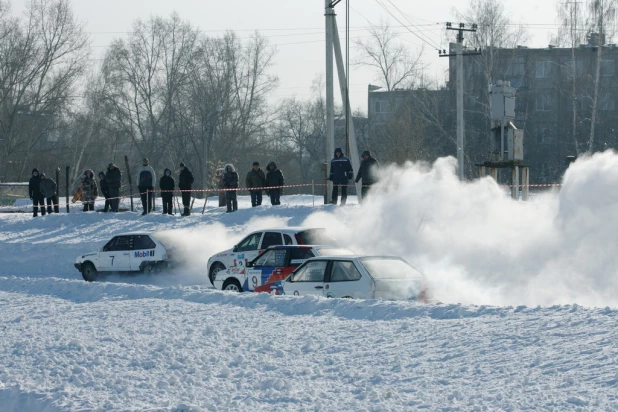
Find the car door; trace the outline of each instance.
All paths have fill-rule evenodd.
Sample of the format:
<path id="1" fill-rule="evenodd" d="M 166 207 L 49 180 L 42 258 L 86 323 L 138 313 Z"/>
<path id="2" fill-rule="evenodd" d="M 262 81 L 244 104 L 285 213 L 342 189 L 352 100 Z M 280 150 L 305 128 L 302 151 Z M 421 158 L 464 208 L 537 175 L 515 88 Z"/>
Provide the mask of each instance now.
<path id="1" fill-rule="evenodd" d="M 282 273 L 282 269 L 285 265 L 287 260 L 288 249 L 277 249 L 279 248 L 266 251 L 252 263 L 253 266 L 247 268 L 248 281 L 247 290 L 255 290 L 256 287 L 279 280 L 283 280 Z"/>
<path id="2" fill-rule="evenodd" d="M 156 261 L 155 251 L 156 253 L 156 245 L 149 235 L 132 235 L 133 245 L 133 249 L 130 254 L 130 270 L 135 271 L 141 270 L 143 262 L 152 262 Z"/>
<path id="3" fill-rule="evenodd" d="M 313 260 L 307 262 L 303 265 L 289 277 L 284 284 L 284 290 L 286 295 L 317 295 L 322 296 L 324 289 L 324 282 L 329 265 L 328 260 Z"/>
<path id="4" fill-rule="evenodd" d="M 259 247 L 263 232 L 256 232 L 246 237 L 235 247 L 230 255 L 230 259 L 228 263 L 228 268 L 231 270 L 244 273 L 246 262 L 254 259 L 259 253 Z"/>
<path id="5" fill-rule="evenodd" d="M 99 262 L 99 270 L 106 271 L 130 271 L 130 253 L 132 249 L 132 236 L 117 236 L 110 241 L 104 248 L 104 250 L 100 253 Z"/>
<path id="6" fill-rule="evenodd" d="M 324 285 L 324 296 L 334 298 L 343 298 L 347 297 L 354 298 L 367 298 L 371 297 L 371 281 L 368 279 L 364 279 L 361 273 L 353 261 L 335 260 L 332 264 Z"/>

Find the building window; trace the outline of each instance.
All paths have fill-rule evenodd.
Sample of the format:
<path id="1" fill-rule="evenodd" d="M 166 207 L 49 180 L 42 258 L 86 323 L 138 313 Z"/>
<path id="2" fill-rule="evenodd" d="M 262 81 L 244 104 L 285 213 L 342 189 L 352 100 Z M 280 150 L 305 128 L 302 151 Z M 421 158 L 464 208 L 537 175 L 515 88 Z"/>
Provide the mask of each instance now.
<path id="1" fill-rule="evenodd" d="M 389 113 L 390 111 L 390 105 L 388 101 L 382 101 L 378 100 L 376 101 L 375 102 L 375 112 L 378 113 Z"/>
<path id="2" fill-rule="evenodd" d="M 615 101 L 612 94 L 608 93 L 603 93 L 600 97 L 599 106 L 600 110 L 605 111 L 611 111 L 615 110 Z"/>
<path id="3" fill-rule="evenodd" d="M 546 144 L 551 143 L 552 137 L 552 129 L 550 128 L 541 128 L 537 129 L 537 138 L 538 142 L 542 144 Z"/>
<path id="4" fill-rule="evenodd" d="M 566 67 L 567 77 L 571 78 L 576 77 L 582 76 L 583 74 L 583 61 L 581 60 L 571 60 L 566 62 Z"/>
<path id="5" fill-rule="evenodd" d="M 536 64 L 535 77 L 538 78 L 547 78 L 551 77 L 551 61 L 537 61 Z"/>
<path id="6" fill-rule="evenodd" d="M 602 60 L 601 65 L 601 74 L 603 77 L 607 77 L 614 76 L 614 64 L 615 64 L 614 60 Z"/>
<path id="7" fill-rule="evenodd" d="M 537 111 L 550 111 L 552 110 L 551 103 L 551 95 L 540 94 L 536 96 L 535 105 L 536 112 Z"/>
<path id="8" fill-rule="evenodd" d="M 515 57 L 512 63 L 509 67 L 507 73 L 508 76 L 513 77 L 520 77 L 524 75 L 525 73 L 525 61 L 524 57 Z"/>

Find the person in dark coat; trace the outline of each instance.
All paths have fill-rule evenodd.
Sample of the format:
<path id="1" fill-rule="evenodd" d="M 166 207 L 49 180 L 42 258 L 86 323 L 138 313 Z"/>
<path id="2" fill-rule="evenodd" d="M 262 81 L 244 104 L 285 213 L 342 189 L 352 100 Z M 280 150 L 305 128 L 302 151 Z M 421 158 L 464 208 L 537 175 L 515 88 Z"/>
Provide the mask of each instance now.
<path id="1" fill-rule="evenodd" d="M 138 189 L 140 194 L 143 210 L 142 216 L 151 212 L 154 208 L 154 200 L 155 196 L 154 191 L 154 185 L 156 181 L 156 175 L 154 169 L 149 164 L 149 160 L 146 158 L 143 159 L 142 167 L 138 170 L 137 175 Z"/>
<path id="2" fill-rule="evenodd" d="M 105 179 L 107 183 L 109 189 L 110 205 L 112 212 L 119 212 L 120 193 L 122 174 L 119 168 L 115 164 L 111 163 L 108 166 L 107 171 L 105 175 Z"/>
<path id="3" fill-rule="evenodd" d="M 173 215 L 173 198 L 175 186 L 175 179 L 171 176 L 172 174 L 171 170 L 166 168 L 164 171 L 164 176 L 161 177 L 159 185 L 161 190 L 161 195 L 163 206 L 163 214 Z"/>
<path id="4" fill-rule="evenodd" d="M 332 199 L 332 203 L 336 205 L 338 197 L 339 187 L 341 187 L 341 205 L 345 205 L 347 200 L 347 190 L 348 180 L 353 179 L 353 169 L 350 160 L 343 153 L 342 148 L 335 148 L 334 157 L 331 161 L 329 180 L 333 181 Z"/>
<path id="5" fill-rule="evenodd" d="M 255 161 L 257 162 L 253 162 L 253 166 L 252 170 L 248 172 L 245 183 L 247 188 L 259 188 L 259 190 L 250 190 L 250 192 L 252 207 L 260 206 L 262 203 L 262 191 L 266 184 L 266 178 L 264 172 L 260 168 L 259 162 Z"/>
<path id="6" fill-rule="evenodd" d="M 52 205 L 54 213 L 59 213 L 59 207 L 57 193 L 57 186 L 56 182 L 52 179 L 46 177 L 45 173 L 40 173 L 40 191 L 47 204 L 47 212 L 52 215 Z"/>
<path id="7" fill-rule="evenodd" d="M 110 205 L 111 203 L 109 199 L 110 197 L 109 186 L 107 182 L 105 177 L 105 173 L 101 171 L 98 175 L 99 179 L 99 186 L 102 194 L 104 195 L 105 199 L 105 205 L 103 211 L 104 212 L 108 212 L 110 209 Z"/>
<path id="8" fill-rule="evenodd" d="M 82 191 L 83 211 L 85 212 L 90 211 L 94 211 L 94 204 L 98 194 L 97 182 L 94 178 L 94 173 L 91 169 L 87 169 L 82 176 L 82 180 L 81 187 Z"/>
<path id="9" fill-rule="evenodd" d="M 43 216 L 46 214 L 44 203 L 46 202 L 40 190 L 40 184 L 41 178 L 40 178 L 38 169 L 34 168 L 32 171 L 31 177 L 29 181 L 29 196 L 33 203 L 33 217 L 38 217 L 38 205 L 40 205 L 40 211 Z"/>
<path id="10" fill-rule="evenodd" d="M 372 157 L 370 152 L 367 150 L 362 153 L 363 159 L 356 177 L 355 182 L 358 183 L 362 178 L 361 200 L 366 197 L 371 187 L 377 180 L 377 171 L 379 167 L 377 160 Z"/>
<path id="11" fill-rule="evenodd" d="M 194 177 L 192 173 L 185 164 L 181 162 L 180 165 L 179 184 L 178 186 L 181 191 L 182 200 L 184 211 L 180 216 L 189 216 L 191 211 L 190 212 L 191 193 L 192 185 L 194 181 Z"/>
<path id="12" fill-rule="evenodd" d="M 268 189 L 268 193 L 271 201 L 271 205 L 280 205 L 280 196 L 282 192 L 282 188 L 276 186 L 284 186 L 285 183 L 283 174 L 274 161 L 271 161 L 267 166 L 267 175 L 266 177 Z"/>
<path id="13" fill-rule="evenodd" d="M 238 187 L 239 176 L 232 164 L 226 164 L 224 168 L 225 172 L 223 179 L 225 189 L 237 189 Z M 227 213 L 237 211 L 238 207 L 237 202 L 237 190 L 227 190 L 226 193 L 227 209 Z"/>

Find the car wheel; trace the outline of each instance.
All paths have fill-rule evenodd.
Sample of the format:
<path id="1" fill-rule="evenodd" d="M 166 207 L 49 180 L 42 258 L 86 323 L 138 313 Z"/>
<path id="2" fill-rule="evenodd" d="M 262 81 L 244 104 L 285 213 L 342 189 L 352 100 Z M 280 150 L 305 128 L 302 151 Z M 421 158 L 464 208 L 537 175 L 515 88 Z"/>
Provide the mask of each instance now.
<path id="1" fill-rule="evenodd" d="M 146 264 L 145 263 L 142 269 L 142 272 L 145 274 L 150 274 L 154 272 L 154 265 L 149 263 Z"/>
<path id="2" fill-rule="evenodd" d="M 235 279 L 229 279 L 224 282 L 222 289 L 223 290 L 238 292 L 242 292 L 243 291 L 241 286 L 239 282 Z"/>
<path id="3" fill-rule="evenodd" d="M 210 270 L 209 277 L 210 282 L 214 285 L 214 281 L 216 276 L 218 272 L 225 269 L 224 265 L 218 262 L 217 262 L 212 265 Z"/>
<path id="4" fill-rule="evenodd" d="M 82 265 L 82 275 L 84 279 L 85 280 L 89 282 L 95 281 L 97 277 L 97 272 L 93 264 L 91 263 L 86 263 Z"/>

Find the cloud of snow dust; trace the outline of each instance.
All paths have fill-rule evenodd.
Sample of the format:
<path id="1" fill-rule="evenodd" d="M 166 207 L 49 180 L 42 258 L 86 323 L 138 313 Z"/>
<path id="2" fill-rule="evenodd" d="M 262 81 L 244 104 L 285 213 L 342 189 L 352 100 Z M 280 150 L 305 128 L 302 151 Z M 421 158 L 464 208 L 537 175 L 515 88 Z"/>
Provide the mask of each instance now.
<path id="1" fill-rule="evenodd" d="M 532 202 L 515 201 L 489 177 L 461 183 L 456 176 L 456 159 L 440 158 L 432 165 L 410 163 L 403 167 L 386 167 L 381 172 L 382 181 L 361 207 L 338 208 L 334 214 L 326 211 L 311 214 L 304 223 L 308 226 L 327 227 L 345 245 L 365 254 L 385 254 L 402 256 L 425 274 L 431 285 L 434 297 L 443 302 L 503 305 L 545 305 L 575 303 L 588 306 L 618 305 L 618 165 L 618 154 L 609 151 L 577 160 L 566 172 L 561 189 L 535 196 Z"/>

